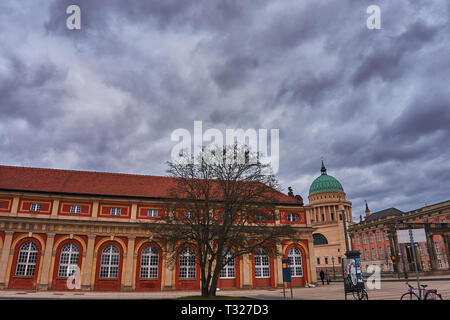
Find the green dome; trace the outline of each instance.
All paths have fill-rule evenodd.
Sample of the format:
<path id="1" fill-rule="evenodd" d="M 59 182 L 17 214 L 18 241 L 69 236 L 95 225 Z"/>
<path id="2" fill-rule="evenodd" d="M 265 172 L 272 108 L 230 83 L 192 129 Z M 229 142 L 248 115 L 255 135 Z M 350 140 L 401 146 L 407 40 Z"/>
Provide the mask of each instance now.
<path id="1" fill-rule="evenodd" d="M 309 191 L 309 195 L 324 192 L 337 191 L 344 192 L 344 190 L 342 186 L 339 181 L 335 178 L 331 176 L 326 174 L 326 169 L 322 160 L 322 166 L 321 170 L 322 174 L 317 178 L 314 180 L 310 187 Z"/>

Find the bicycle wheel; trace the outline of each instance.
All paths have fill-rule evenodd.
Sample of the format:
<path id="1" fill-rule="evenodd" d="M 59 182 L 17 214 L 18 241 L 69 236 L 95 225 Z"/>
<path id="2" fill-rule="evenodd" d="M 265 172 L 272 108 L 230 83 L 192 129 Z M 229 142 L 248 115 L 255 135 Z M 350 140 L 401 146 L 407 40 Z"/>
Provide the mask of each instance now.
<path id="1" fill-rule="evenodd" d="M 358 300 L 368 300 L 368 295 L 366 291 L 364 290 L 363 289 L 360 293 L 360 299 Z"/>
<path id="2" fill-rule="evenodd" d="M 437 294 L 436 292 L 432 292 L 430 291 L 426 293 L 424 300 L 442 300 L 442 297 Z"/>
<path id="3" fill-rule="evenodd" d="M 420 300 L 418 296 L 414 293 L 410 292 L 406 292 L 408 293 L 403 294 L 400 299 L 401 300 Z"/>

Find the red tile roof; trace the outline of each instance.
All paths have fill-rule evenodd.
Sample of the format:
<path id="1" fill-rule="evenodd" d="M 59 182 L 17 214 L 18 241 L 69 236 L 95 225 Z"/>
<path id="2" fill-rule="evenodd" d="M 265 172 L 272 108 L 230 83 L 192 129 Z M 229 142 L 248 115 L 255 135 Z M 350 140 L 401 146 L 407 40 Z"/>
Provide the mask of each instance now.
<path id="1" fill-rule="evenodd" d="M 17 191 L 26 191 L 67 194 L 130 197 L 162 199 L 170 199 L 170 189 L 176 185 L 177 178 L 167 177 L 143 175 L 100 172 L 37 168 L 10 166 L 6 166 L 0 165 L 0 190 Z M 300 205 L 299 201 L 280 192 L 276 191 L 275 196 L 277 203 L 281 204 Z"/>

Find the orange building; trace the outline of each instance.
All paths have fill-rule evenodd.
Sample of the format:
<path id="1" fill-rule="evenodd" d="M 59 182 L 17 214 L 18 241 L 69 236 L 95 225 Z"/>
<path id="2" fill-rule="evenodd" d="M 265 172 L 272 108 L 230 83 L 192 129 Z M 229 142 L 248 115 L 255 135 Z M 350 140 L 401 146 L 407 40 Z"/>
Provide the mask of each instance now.
<path id="1" fill-rule="evenodd" d="M 169 199 L 169 188 L 174 182 L 173 178 L 153 176 L 0 166 L 0 288 L 38 290 L 68 290 L 68 279 L 75 269 L 79 269 L 79 281 L 82 290 L 116 291 L 175 290 L 200 289 L 200 278 L 195 245 L 169 249 L 164 239 L 144 226 L 157 222 L 166 209 L 165 205 Z M 240 256 L 220 273 L 219 288 L 249 288 L 282 286 L 282 258 L 290 258 L 294 287 L 316 282 L 316 273 L 310 262 L 314 258 L 312 230 L 309 214 L 299 201 L 279 192 L 275 209 L 281 218 L 275 221 L 275 225 L 292 224 L 297 230 L 296 239 L 285 239 L 270 246 L 256 248 L 254 253 Z M 174 250 L 178 252 L 176 264 L 170 265 L 161 253 L 166 250 Z M 283 256 L 275 255 L 280 251 Z"/>

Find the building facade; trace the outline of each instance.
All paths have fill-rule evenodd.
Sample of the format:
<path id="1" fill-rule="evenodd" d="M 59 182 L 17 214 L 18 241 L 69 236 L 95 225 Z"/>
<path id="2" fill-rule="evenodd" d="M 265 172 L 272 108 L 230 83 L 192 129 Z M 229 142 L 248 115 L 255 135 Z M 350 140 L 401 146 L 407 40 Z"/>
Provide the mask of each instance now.
<path id="1" fill-rule="evenodd" d="M 414 261 L 414 252 L 416 256 L 418 269 L 422 272 L 441 272 L 449 269 L 450 251 L 449 245 L 450 231 L 448 224 L 450 213 L 450 201 L 445 201 L 406 212 L 393 208 L 371 213 L 366 202 L 365 219 L 349 227 L 349 233 L 352 239 L 353 249 L 361 252 L 361 265 L 366 272 L 371 265 L 377 265 L 383 273 L 403 273 L 403 260 L 407 272 L 415 272 Z M 412 250 L 409 244 L 398 244 L 396 229 L 424 228 L 427 236 L 427 242 L 419 242 Z"/>
<path id="2" fill-rule="evenodd" d="M 346 194 L 340 182 L 335 177 L 328 175 L 322 159 L 321 175 L 312 182 L 309 191 L 309 203 L 306 207 L 311 217 L 311 222 L 314 228 L 313 236 L 314 240 L 315 261 L 311 261 L 315 266 L 317 274 L 322 270 L 327 272 L 331 275 L 342 275 L 342 270 L 341 261 L 345 256 L 346 248 L 344 226 L 344 218 L 346 223 L 347 228 L 353 223 L 351 206 L 352 208 L 352 203 L 346 199 Z"/>
<path id="3" fill-rule="evenodd" d="M 156 223 L 165 210 L 171 178 L 150 176 L 77 171 L 0 166 L 0 289 L 53 290 L 69 290 L 68 280 L 75 269 L 79 270 L 79 281 L 82 290 L 113 291 L 195 290 L 200 288 L 200 272 L 197 260 L 197 250 L 194 244 L 181 247 L 169 247 L 157 232 L 151 232 L 146 225 Z M 272 245 L 257 248 L 253 253 L 238 257 L 221 272 L 218 288 L 240 288 L 277 287 L 282 286 L 282 259 L 289 259 L 293 268 L 293 287 L 316 282 L 316 272 L 311 262 L 314 258 L 312 227 L 309 213 L 296 199 L 280 193 L 275 209 L 280 216 L 275 225 L 290 224 L 298 230 L 295 239 L 285 239 Z M 177 252 L 176 263 L 169 263 L 163 255 L 164 251 Z M 281 251 L 282 257 L 275 254 Z"/>

